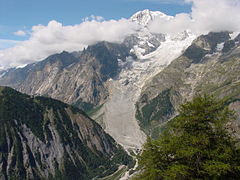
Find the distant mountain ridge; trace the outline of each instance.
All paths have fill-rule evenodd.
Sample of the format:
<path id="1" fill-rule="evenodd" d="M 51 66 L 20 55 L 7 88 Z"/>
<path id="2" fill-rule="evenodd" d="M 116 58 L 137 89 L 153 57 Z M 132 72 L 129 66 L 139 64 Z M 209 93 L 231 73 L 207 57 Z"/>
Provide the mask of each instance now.
<path id="1" fill-rule="evenodd" d="M 22 92 L 29 94 L 48 96 L 71 104 L 75 104 L 82 108 L 86 106 L 94 106 L 103 103 L 107 97 L 108 94 L 105 83 L 107 79 L 112 78 L 118 73 L 118 59 L 122 59 L 124 61 L 127 56 L 129 56 L 129 51 L 127 47 L 122 45 L 104 42 L 101 42 L 89 47 L 85 50 L 79 53 L 72 53 L 64 52 L 50 56 L 43 61 L 28 65 L 23 68 L 14 69 L 10 70 L 3 75 L 0 81 L 0 85 L 10 86 Z"/>
<path id="2" fill-rule="evenodd" d="M 238 104 L 239 104 L 240 93 L 239 88 L 240 88 L 239 79 L 240 69 L 239 65 L 240 57 L 239 34 L 235 39 L 231 39 L 228 32 L 220 32 L 218 33 L 210 33 L 207 35 L 203 35 L 194 40 L 191 46 L 188 47 L 181 56 L 173 61 L 168 66 L 155 76 L 148 82 L 144 86 L 139 99 L 136 104 L 137 108 L 136 116 L 145 132 L 155 137 L 161 130 L 163 124 L 176 115 L 179 105 L 191 99 L 195 94 L 210 94 L 220 98 L 225 98 L 228 105 L 237 112 L 237 121 L 235 121 L 235 128 L 237 128 L 239 123 L 240 111 Z"/>

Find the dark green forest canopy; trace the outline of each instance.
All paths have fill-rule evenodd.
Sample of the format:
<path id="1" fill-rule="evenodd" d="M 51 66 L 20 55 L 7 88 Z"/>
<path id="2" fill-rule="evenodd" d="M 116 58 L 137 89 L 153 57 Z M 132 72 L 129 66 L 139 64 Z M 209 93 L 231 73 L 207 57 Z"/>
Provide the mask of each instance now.
<path id="1" fill-rule="evenodd" d="M 38 180 L 43 180 L 47 179 L 52 180 L 87 180 L 99 177 L 107 176 L 117 171 L 120 165 L 124 165 L 129 168 L 133 167 L 135 162 L 122 147 L 117 144 L 112 137 L 105 133 L 101 127 L 87 116 L 83 111 L 77 108 L 50 98 L 38 96 L 36 97 L 23 94 L 11 88 L 0 86 L 0 165 L 1 169 L 0 174 L 0 180 L 27 180 L 31 179 Z M 98 144 L 101 149 L 96 148 Z"/>
<path id="2" fill-rule="evenodd" d="M 139 158 L 140 167 L 142 168 L 141 173 L 136 179 L 152 180 L 171 179 L 223 179 L 240 179 L 240 151 L 237 145 L 239 141 L 236 140 L 228 127 L 228 122 L 234 120 L 234 113 L 225 106 L 223 100 L 217 100 L 212 97 L 206 96 L 200 96 L 195 98 L 191 101 L 181 106 L 179 115 L 168 123 L 166 130 L 163 132 L 157 140 L 148 139 L 145 145 L 142 153 Z"/>

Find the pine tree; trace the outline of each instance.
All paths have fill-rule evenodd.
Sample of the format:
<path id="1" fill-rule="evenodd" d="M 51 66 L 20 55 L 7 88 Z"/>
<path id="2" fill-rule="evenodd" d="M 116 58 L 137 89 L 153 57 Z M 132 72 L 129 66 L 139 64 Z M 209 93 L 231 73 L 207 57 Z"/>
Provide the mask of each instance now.
<path id="1" fill-rule="evenodd" d="M 234 113 L 225 106 L 223 105 L 223 101 L 214 99 L 213 97 L 203 96 L 195 97 L 192 101 L 181 106 L 178 116 L 170 121 L 166 129 L 157 140 L 148 139 L 145 145 L 142 153 L 139 158 L 140 167 L 142 167 L 142 173 L 135 179 L 154 180 L 172 180 L 177 179 L 181 180 L 188 179 L 225 179 L 240 179 L 240 151 L 237 147 L 237 143 L 227 125 L 227 123 L 234 119 Z"/>

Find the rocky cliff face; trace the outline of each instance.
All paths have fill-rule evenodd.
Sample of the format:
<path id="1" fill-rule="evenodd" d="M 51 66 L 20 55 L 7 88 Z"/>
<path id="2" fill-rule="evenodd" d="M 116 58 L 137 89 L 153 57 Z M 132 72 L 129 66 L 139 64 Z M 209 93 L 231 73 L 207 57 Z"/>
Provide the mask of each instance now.
<path id="1" fill-rule="evenodd" d="M 140 58 L 143 56 L 155 51 L 156 50 L 160 47 L 161 43 L 165 41 L 165 35 L 161 34 L 157 34 L 149 33 L 145 32 L 144 34 L 143 31 L 140 35 L 138 34 L 134 34 L 130 36 L 126 37 L 123 43 L 124 44 L 130 49 L 132 50 L 130 51 Z"/>
<path id="2" fill-rule="evenodd" d="M 63 101 L 67 103 L 76 105 L 86 110 L 90 109 L 94 106 L 101 104 L 105 101 L 108 95 L 108 91 L 105 83 L 109 78 L 113 78 L 118 72 L 118 59 L 122 59 L 123 62 L 128 55 L 129 57 L 129 50 L 126 46 L 122 45 L 104 42 L 101 42 L 89 47 L 83 51 L 78 53 L 73 53 L 63 52 L 60 54 L 53 55 L 38 63 L 31 64 L 23 68 L 14 69 L 10 70 L 1 77 L 0 82 L 1 85 L 10 86 L 22 92 L 33 95 L 42 95 L 51 97 Z"/>
<path id="3" fill-rule="evenodd" d="M 99 125 L 85 115 L 81 110 L 55 100 L 43 97 L 34 97 L 22 94 L 10 88 L 4 87 L 0 87 L 0 120 L 1 124 L 0 129 L 0 179 L 6 180 L 11 179 L 90 179 L 94 177 L 107 175 L 118 169 L 118 165 L 128 165 L 132 160 L 120 146 L 107 134 L 103 130 Z"/>
<path id="4" fill-rule="evenodd" d="M 137 111 L 136 116 L 138 119 L 142 128 L 147 133 L 153 136 L 157 136 L 163 124 L 176 114 L 180 104 L 190 99 L 197 94 L 211 94 L 217 97 L 226 98 L 226 102 L 238 112 L 240 108 L 235 105 L 239 102 L 240 90 L 240 86 L 239 82 L 240 76 L 240 46 L 238 37 L 231 39 L 228 32 L 221 32 L 219 33 L 212 33 L 198 37 L 186 50 L 182 55 L 165 68 L 148 82 L 144 86 L 139 99 L 136 105 L 137 107 Z"/>

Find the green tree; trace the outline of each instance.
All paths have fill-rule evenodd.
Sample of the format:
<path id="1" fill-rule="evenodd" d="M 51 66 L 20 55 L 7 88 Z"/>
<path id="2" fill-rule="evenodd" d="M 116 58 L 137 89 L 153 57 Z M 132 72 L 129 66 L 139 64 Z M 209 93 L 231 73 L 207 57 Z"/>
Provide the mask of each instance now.
<path id="1" fill-rule="evenodd" d="M 237 147 L 237 143 L 228 127 L 227 123 L 234 119 L 234 113 L 225 106 L 222 100 L 217 100 L 212 97 L 206 96 L 200 96 L 195 98 L 191 101 L 181 106 L 178 116 L 169 122 L 166 129 L 157 140 L 148 139 L 145 145 L 142 153 L 139 158 L 139 162 L 142 172 L 135 179 L 154 180 L 172 180 L 177 179 L 181 180 L 188 179 L 211 179 L 215 180 L 220 179 L 240 179 L 240 151 Z"/>

